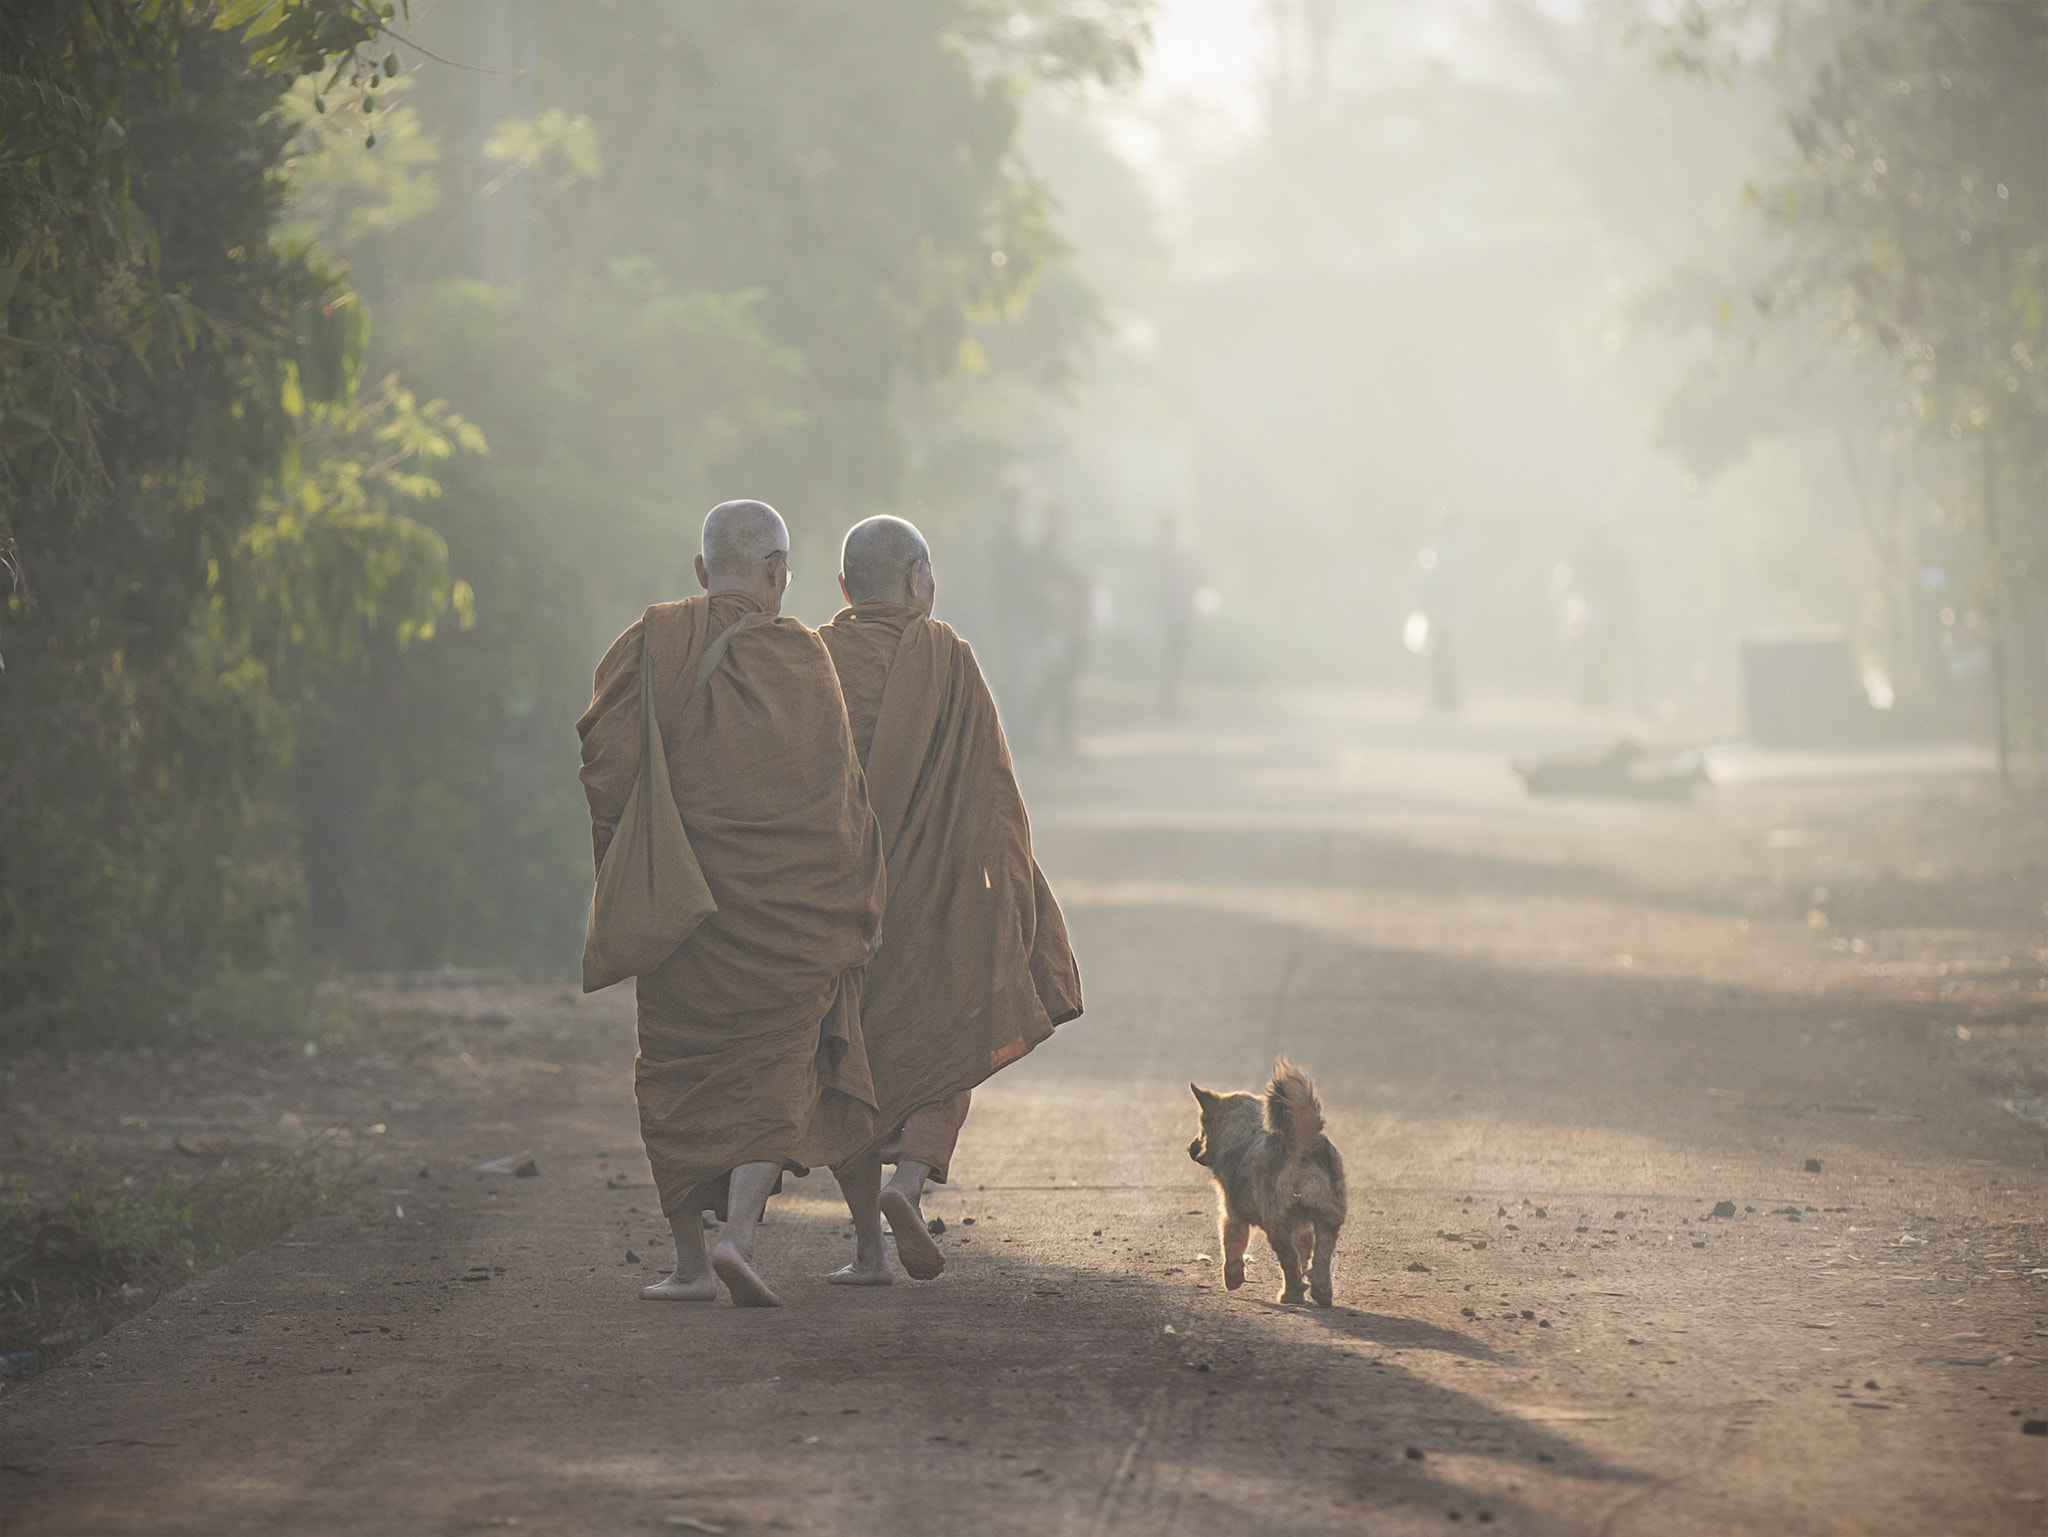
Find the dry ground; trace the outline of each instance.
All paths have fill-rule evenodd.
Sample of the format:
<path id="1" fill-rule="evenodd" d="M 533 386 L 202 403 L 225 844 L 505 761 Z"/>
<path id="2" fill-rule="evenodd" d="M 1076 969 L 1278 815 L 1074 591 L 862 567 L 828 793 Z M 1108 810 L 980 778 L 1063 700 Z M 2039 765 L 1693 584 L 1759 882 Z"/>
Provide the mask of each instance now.
<path id="1" fill-rule="evenodd" d="M 1221 695 L 1168 731 L 1102 700 L 1083 756 L 1028 772 L 1041 856 L 1069 911 L 1090 1011 L 977 1097 L 951 1187 L 933 1194 L 952 1266 L 936 1283 L 849 1294 L 817 1279 L 850 1247 L 828 1175 L 798 1183 L 773 1206 L 762 1257 L 791 1304 L 779 1313 L 636 1302 L 664 1249 L 629 1098 L 630 1000 L 533 987 L 415 989 L 364 998 L 369 1024 L 340 1055 L 18 1064 L 5 1088 L 15 1171 L 35 1180 L 66 1157 L 145 1166 L 183 1138 L 216 1154 L 321 1134 L 354 1145 L 364 1176 L 346 1207 L 207 1275 L 0 1402 L 0 1511 L 21 1534 L 350 1532 L 1307 1533 L 2038 1533 L 2048 1521 L 2048 1442 L 2022 1428 L 2048 1416 L 2048 843 L 2038 809 L 2000 796 L 1955 756 L 1728 759 L 1725 787 L 1689 806 L 1527 801 L 1503 767 L 1508 753 L 1590 741 L 1587 728 L 1499 710 L 1438 724 L 1386 703 L 1332 693 L 1261 702 Z M 1315 1073 L 1352 1180 L 1334 1310 L 1280 1309 L 1263 1249 L 1243 1294 L 1224 1292 L 1186 1082 L 1252 1087 L 1282 1049 Z M 538 1178 L 477 1173 L 474 1164 L 531 1150 Z"/>

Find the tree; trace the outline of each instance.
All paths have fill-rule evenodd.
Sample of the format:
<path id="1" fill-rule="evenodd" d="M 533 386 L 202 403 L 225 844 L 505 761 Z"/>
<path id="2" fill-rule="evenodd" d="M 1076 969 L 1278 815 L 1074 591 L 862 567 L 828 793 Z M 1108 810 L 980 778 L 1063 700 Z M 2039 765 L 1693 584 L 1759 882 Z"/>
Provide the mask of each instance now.
<path id="1" fill-rule="evenodd" d="M 1951 504 L 1955 525 L 1976 535 L 1982 558 L 1973 598 L 1989 629 L 2000 771 L 2005 772 L 2012 707 L 2006 684 L 2008 638 L 2016 619 L 2038 614 L 2048 595 L 2048 373 L 2041 369 L 2048 309 L 2048 8 L 2033 0 L 1856 5 L 1817 15 L 1787 6 L 1689 7 L 1675 29 L 1671 60 L 1694 73 L 1726 75 L 1743 65 L 1739 36 L 1775 39 L 1777 55 L 1803 32 L 1817 33 L 1822 57 L 1803 96 L 1786 116 L 1782 157 L 1759 176 L 1750 191 L 1771 239 L 1769 262 L 1748 287 L 1758 326 L 1808 328 L 1824 352 L 1883 381 L 1896 430 L 1916 437 L 1968 491 Z"/>
<path id="2" fill-rule="evenodd" d="M 331 68 L 326 85 L 363 110 L 385 68 L 370 57 L 394 12 L 364 0 L 7 2 L 0 20 L 0 450 L 0 552 L 10 579 L 0 633 L 0 1035 L 12 1042 L 154 1030 L 277 988 L 296 887 L 288 828 L 271 793 L 293 745 L 304 681 L 360 655 L 366 630 L 411 640 L 466 603 L 438 538 L 399 509 L 432 493 L 417 463 L 478 439 L 461 419 L 390 384 L 366 400 L 359 392 L 366 323 L 340 273 L 269 238 L 282 193 L 274 174 L 288 138 L 273 109 L 294 77 Z"/>
<path id="3" fill-rule="evenodd" d="M 1880 363 L 1912 424 L 1936 442 L 1960 444 L 1974 461 L 1975 506 L 1967 514 L 1986 556 L 1977 598 L 1989 620 L 1997 741 L 2002 775 L 2008 760 L 2007 636 L 2016 612 L 2048 595 L 2048 374 L 2039 367 L 2048 335 L 2048 5 L 1971 2 L 1866 9 L 1843 37 L 1805 105 L 1789 119 L 1798 168 L 1758 190 L 1766 215 L 1792 237 L 1793 251 L 1776 287 L 1788 300 L 1824 306 L 1840 347 Z"/>

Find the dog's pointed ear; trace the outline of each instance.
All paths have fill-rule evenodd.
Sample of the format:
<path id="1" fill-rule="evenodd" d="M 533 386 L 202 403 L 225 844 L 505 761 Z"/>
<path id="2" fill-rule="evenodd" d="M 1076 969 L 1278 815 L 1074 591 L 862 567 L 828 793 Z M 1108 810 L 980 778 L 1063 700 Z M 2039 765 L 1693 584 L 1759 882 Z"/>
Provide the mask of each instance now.
<path id="1" fill-rule="evenodd" d="M 1219 1096 L 1191 1082 L 1189 1086 L 1199 1105 L 1206 1111 L 1218 1102 Z"/>

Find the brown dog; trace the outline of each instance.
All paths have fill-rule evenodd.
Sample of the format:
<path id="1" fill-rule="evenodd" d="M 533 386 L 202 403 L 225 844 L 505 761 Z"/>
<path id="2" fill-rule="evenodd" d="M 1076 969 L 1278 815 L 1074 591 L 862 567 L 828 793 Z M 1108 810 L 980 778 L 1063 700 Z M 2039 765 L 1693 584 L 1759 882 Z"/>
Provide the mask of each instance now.
<path id="1" fill-rule="evenodd" d="M 1245 1252 L 1251 1227 L 1263 1229 L 1286 1278 L 1279 1302 L 1295 1305 L 1311 1298 L 1318 1307 L 1332 1305 L 1331 1258 L 1347 1209 L 1343 1160 L 1323 1132 L 1323 1112 L 1309 1077 L 1281 1057 L 1264 1097 L 1242 1092 L 1220 1094 L 1189 1084 L 1201 1108 L 1202 1130 L 1188 1148 L 1190 1158 L 1211 1170 L 1221 1196 L 1221 1240 L 1226 1288 L 1235 1289 L 1243 1285 Z"/>

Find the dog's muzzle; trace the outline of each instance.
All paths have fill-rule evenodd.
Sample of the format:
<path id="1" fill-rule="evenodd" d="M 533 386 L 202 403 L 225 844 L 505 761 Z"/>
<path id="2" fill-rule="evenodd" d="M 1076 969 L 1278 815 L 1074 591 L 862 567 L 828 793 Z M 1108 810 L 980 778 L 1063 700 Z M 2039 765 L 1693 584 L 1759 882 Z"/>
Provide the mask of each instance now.
<path id="1" fill-rule="evenodd" d="M 1188 1147 L 1188 1156 L 1198 1164 L 1203 1163 L 1203 1146 L 1201 1138 L 1197 1138 L 1191 1141 Z"/>

